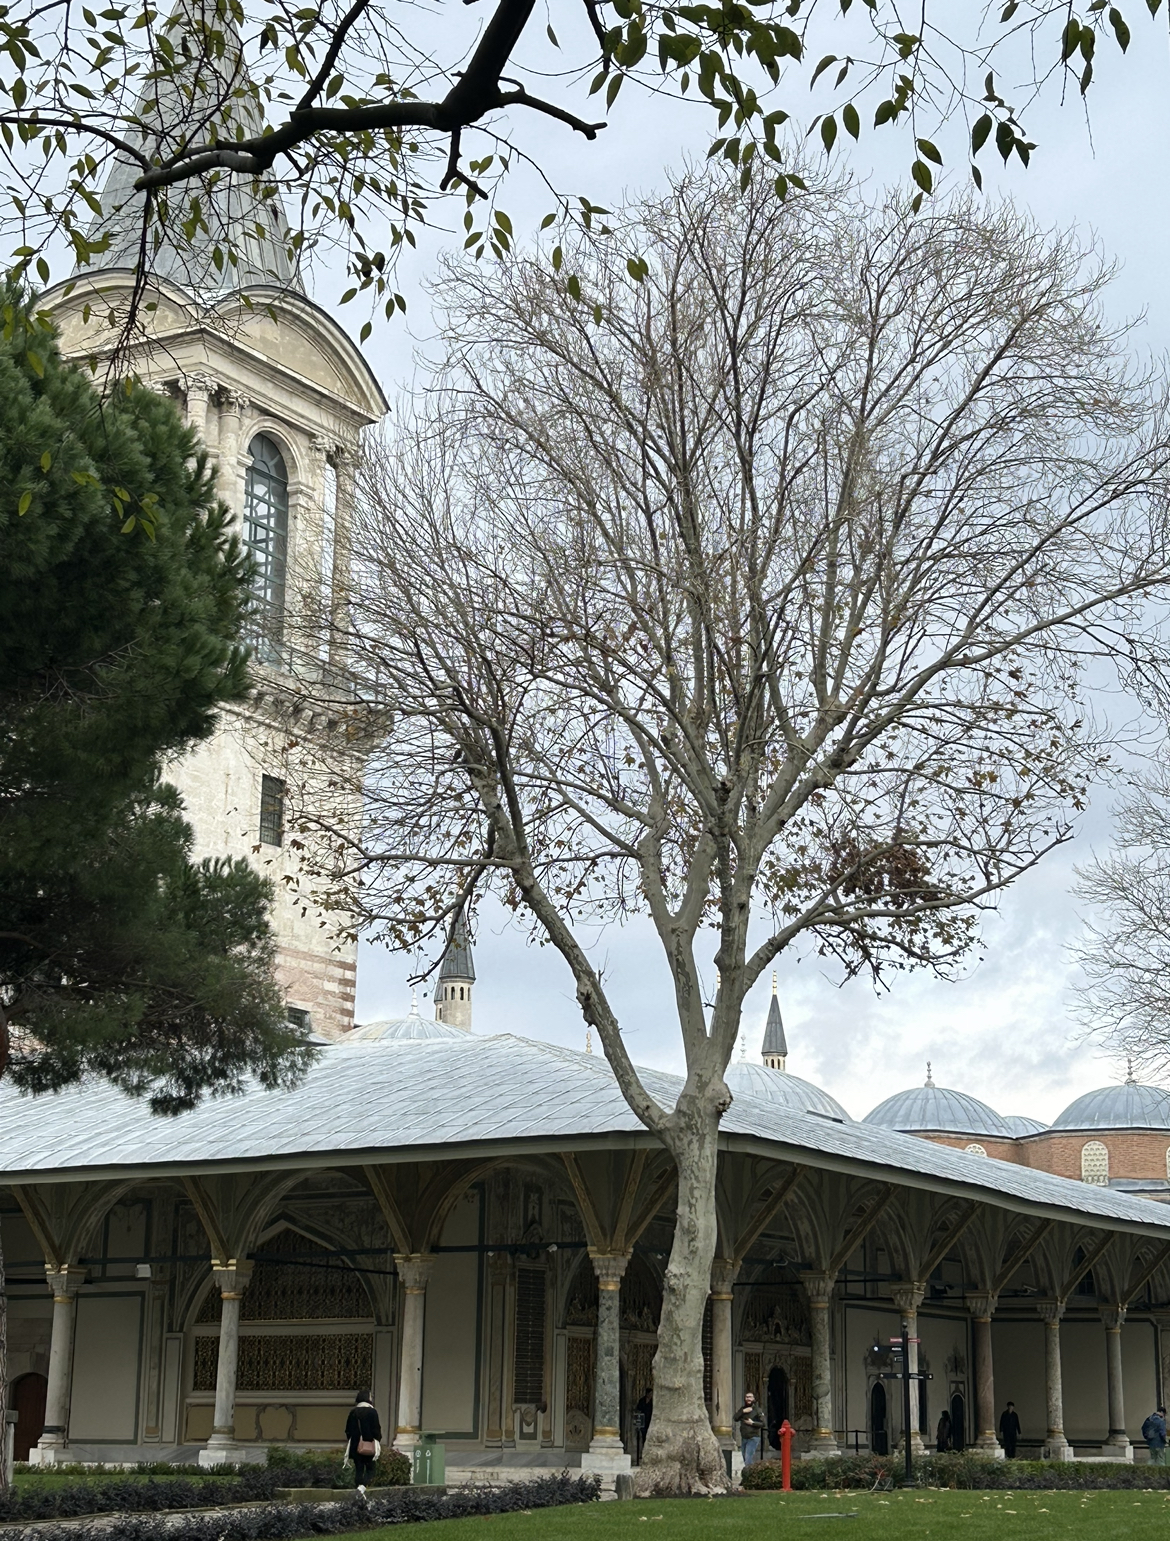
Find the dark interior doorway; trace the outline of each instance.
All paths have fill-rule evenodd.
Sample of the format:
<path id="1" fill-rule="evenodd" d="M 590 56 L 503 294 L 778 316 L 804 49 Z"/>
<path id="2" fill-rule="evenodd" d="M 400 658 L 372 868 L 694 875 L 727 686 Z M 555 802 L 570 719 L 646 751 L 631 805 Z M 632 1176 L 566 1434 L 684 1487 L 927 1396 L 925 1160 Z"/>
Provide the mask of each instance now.
<path id="1" fill-rule="evenodd" d="M 965 1399 L 961 1392 L 957 1392 L 952 1395 L 950 1409 L 952 1440 L 952 1448 L 957 1452 L 965 1450 Z"/>
<path id="2" fill-rule="evenodd" d="M 13 1384 L 10 1402 L 18 1417 L 14 1432 L 14 1460 L 27 1461 L 32 1447 L 38 1442 L 44 1431 L 46 1404 L 47 1379 L 38 1373 L 30 1373 L 22 1376 Z"/>
<path id="3" fill-rule="evenodd" d="M 872 1387 L 870 1397 L 870 1437 L 871 1449 L 874 1454 L 884 1456 L 889 1454 L 889 1438 L 887 1426 L 887 1399 L 884 1385 L 880 1382 L 875 1382 Z"/>
<path id="4" fill-rule="evenodd" d="M 785 1419 L 790 1418 L 789 1394 L 789 1379 L 787 1373 L 779 1366 L 773 1366 L 769 1372 L 767 1384 L 767 1430 L 769 1443 L 772 1449 L 780 1449 L 779 1429 Z"/>

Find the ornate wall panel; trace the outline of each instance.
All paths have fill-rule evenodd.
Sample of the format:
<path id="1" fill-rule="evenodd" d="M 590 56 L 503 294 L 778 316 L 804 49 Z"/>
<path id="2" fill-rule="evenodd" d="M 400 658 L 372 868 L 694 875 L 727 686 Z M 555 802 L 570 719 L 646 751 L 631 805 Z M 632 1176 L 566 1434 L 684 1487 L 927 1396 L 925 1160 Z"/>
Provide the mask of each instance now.
<path id="1" fill-rule="evenodd" d="M 237 1387 L 238 1391 L 356 1391 L 370 1386 L 373 1367 L 373 1333 L 345 1333 L 328 1335 L 268 1336 L 244 1336 L 240 1337 Z M 214 1391 L 219 1345 L 218 1337 L 200 1336 L 194 1340 L 194 1391 Z"/>
<path id="2" fill-rule="evenodd" d="M 326 1250 L 296 1232 L 285 1230 L 256 1249 L 261 1255 L 242 1301 L 241 1317 L 242 1321 L 367 1320 L 374 1316 L 370 1300 L 358 1274 L 341 1259 L 330 1257 Z M 205 1299 L 198 1320 L 202 1323 L 218 1322 L 220 1315 L 219 1295 L 213 1288 Z"/>
<path id="3" fill-rule="evenodd" d="M 811 1342 L 808 1306 L 804 1291 L 799 1285 L 754 1286 L 748 1300 L 740 1330 L 741 1341 L 750 1342 L 768 1341 L 789 1344 L 807 1345 Z"/>
<path id="4" fill-rule="evenodd" d="M 592 1435 L 593 1407 L 593 1338 L 585 1336 L 569 1336 L 567 1340 L 566 1369 L 566 1407 L 565 1430 L 566 1448 L 572 1450 L 584 1450 L 588 1448 Z"/>
<path id="5" fill-rule="evenodd" d="M 547 1277 L 545 1268 L 520 1266 L 516 1271 L 513 1403 L 535 1406 L 544 1403 Z"/>

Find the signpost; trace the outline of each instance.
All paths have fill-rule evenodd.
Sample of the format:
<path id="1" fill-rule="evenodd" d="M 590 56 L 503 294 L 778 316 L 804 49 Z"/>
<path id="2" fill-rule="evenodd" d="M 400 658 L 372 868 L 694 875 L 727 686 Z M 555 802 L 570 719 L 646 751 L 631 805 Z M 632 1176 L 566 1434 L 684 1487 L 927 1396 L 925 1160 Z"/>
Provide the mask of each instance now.
<path id="1" fill-rule="evenodd" d="M 911 1410 L 911 1381 L 927 1381 L 933 1378 L 931 1374 L 910 1370 L 910 1343 L 918 1344 L 920 1340 L 909 1336 L 909 1323 L 903 1319 L 900 1339 L 890 1339 L 891 1352 L 902 1356 L 901 1369 L 881 1373 L 880 1378 L 884 1380 L 901 1380 L 903 1392 L 903 1419 L 905 1458 L 905 1486 L 913 1486 Z"/>

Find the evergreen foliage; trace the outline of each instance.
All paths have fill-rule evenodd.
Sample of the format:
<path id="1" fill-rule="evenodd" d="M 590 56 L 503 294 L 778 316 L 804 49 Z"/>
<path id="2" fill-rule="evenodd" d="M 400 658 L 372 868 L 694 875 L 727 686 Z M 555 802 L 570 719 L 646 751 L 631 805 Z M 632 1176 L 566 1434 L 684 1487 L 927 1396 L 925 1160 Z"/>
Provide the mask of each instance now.
<path id="1" fill-rule="evenodd" d="M 0 739 L 0 1068 L 28 1091 L 53 1090 L 96 1072 L 168 1113 L 192 1106 L 203 1093 L 235 1090 L 249 1073 L 280 1085 L 303 1070 L 309 1050 L 289 1026 L 274 978 L 269 886 L 243 861 L 191 861 L 191 837 L 175 793 L 160 781 L 166 760 L 212 732 L 218 708 L 247 695 L 247 658 L 239 639 L 248 595 L 248 563 L 215 492 L 206 454 L 169 401 L 136 383 L 121 384 L 103 398 L 87 373 L 63 360 L 50 325 L 11 288 L 5 296 L 0 357 Z"/>

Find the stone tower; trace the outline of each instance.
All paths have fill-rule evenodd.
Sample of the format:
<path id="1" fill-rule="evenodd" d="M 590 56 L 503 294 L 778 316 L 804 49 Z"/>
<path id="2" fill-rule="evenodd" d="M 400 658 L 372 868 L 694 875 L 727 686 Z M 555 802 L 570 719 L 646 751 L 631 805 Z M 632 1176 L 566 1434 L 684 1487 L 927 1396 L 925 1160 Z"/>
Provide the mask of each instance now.
<path id="1" fill-rule="evenodd" d="M 470 1031 L 472 1024 L 472 986 L 475 980 L 475 974 L 471 943 L 465 919 L 461 914 L 457 923 L 451 943 L 445 951 L 439 970 L 435 1001 L 435 1016 L 436 1020 Z"/>
<path id="2" fill-rule="evenodd" d="M 786 1072 L 787 1044 L 777 994 L 777 983 L 775 972 L 773 978 L 772 995 L 767 1018 L 762 1050 L 762 1059 L 765 1066 L 781 1072 Z"/>
<path id="3" fill-rule="evenodd" d="M 361 353 L 341 327 L 305 295 L 281 239 L 257 239 L 258 201 L 250 187 L 223 178 L 210 193 L 204 227 L 189 251 L 161 244 L 149 283 L 146 333 L 132 345 L 130 367 L 179 406 L 217 464 L 218 486 L 256 563 L 253 647 L 254 697 L 244 706 L 225 709 L 214 736 L 167 769 L 195 831 L 195 857 L 245 857 L 274 882 L 278 970 L 293 1022 L 331 1039 L 352 1026 L 357 962 L 347 917 L 323 908 L 305 871 L 305 838 L 295 828 L 297 803 L 307 801 L 329 762 L 333 786 L 345 752 L 338 728 L 357 708 L 327 622 L 343 608 L 349 565 L 348 525 L 360 432 L 386 412 L 385 397 Z M 112 240 L 103 256 L 45 295 L 67 353 L 102 360 L 114 337 L 97 318 L 124 309 L 135 284 L 131 172 L 115 165 L 104 199 Z M 355 813 L 360 801 L 361 763 L 353 759 L 342 778 Z M 214 262 L 214 247 L 229 238 L 240 253 L 238 264 Z M 270 229 L 284 221 L 268 202 L 262 215 Z"/>

